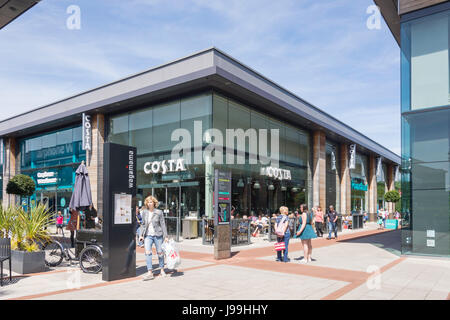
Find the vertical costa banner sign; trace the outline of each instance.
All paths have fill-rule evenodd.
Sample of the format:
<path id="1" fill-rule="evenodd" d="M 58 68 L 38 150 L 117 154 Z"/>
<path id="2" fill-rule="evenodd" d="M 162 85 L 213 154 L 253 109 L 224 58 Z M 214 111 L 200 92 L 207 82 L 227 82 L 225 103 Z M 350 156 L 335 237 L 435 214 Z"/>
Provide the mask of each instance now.
<path id="1" fill-rule="evenodd" d="M 356 144 L 351 144 L 349 147 L 350 152 L 349 169 L 355 169 L 356 165 Z"/>
<path id="2" fill-rule="evenodd" d="M 83 117 L 82 126 L 82 150 L 91 151 L 92 149 L 92 131 L 91 120 L 91 116 L 84 113 L 83 112 L 82 119 Z"/>

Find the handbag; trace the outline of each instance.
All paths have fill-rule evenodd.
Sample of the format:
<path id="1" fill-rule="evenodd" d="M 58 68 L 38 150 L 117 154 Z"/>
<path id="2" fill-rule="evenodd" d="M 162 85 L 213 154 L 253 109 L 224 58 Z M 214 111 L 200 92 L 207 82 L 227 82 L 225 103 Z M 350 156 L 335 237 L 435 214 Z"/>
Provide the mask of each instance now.
<path id="1" fill-rule="evenodd" d="M 276 243 L 275 244 L 275 249 L 276 251 L 280 251 L 285 250 L 285 242 L 278 242 Z"/>

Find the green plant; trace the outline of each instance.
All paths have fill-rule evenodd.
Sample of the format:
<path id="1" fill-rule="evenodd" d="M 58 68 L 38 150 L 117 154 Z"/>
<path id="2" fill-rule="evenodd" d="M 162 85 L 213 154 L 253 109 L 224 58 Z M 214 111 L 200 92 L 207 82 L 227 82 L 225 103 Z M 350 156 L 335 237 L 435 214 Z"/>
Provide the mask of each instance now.
<path id="1" fill-rule="evenodd" d="M 0 237 L 3 238 L 9 237 L 10 232 L 12 232 L 14 227 L 15 219 L 16 221 L 18 210 L 14 207 L 9 207 L 5 209 L 3 207 L 0 202 Z"/>
<path id="2" fill-rule="evenodd" d="M 15 207 L 17 214 L 13 229 L 13 234 L 12 249 L 22 251 L 26 251 L 31 252 L 39 250 L 39 243 L 50 241 L 50 236 L 49 232 L 46 228 L 50 225 L 52 219 L 50 211 L 46 209 L 44 205 L 40 205 L 36 207 L 32 207 L 30 213 L 25 212 L 21 207 Z"/>
<path id="3" fill-rule="evenodd" d="M 8 194 L 12 194 L 24 197 L 28 197 L 32 195 L 35 191 L 36 186 L 33 179 L 26 175 L 20 174 L 15 176 L 8 182 L 7 186 L 6 191 Z"/>
<path id="4" fill-rule="evenodd" d="M 400 195 L 398 191 L 396 190 L 392 190 L 387 192 L 386 192 L 384 196 L 384 200 L 387 202 L 392 202 L 394 203 L 400 200 Z"/>

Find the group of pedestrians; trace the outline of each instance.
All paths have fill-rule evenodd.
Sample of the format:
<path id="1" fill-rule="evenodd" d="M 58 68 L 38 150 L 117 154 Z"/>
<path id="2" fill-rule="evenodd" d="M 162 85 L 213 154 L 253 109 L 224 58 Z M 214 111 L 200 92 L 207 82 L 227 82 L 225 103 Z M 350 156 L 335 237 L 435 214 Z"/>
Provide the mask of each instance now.
<path id="1" fill-rule="evenodd" d="M 284 250 L 277 251 L 277 256 L 276 261 L 285 262 L 289 262 L 288 251 L 289 241 L 293 232 L 295 232 L 295 236 L 301 240 L 303 248 L 304 256 L 301 262 L 304 263 L 308 263 L 312 261 L 312 239 L 324 236 L 323 228 L 325 223 L 328 223 L 328 227 L 329 233 L 327 239 L 331 239 L 331 234 L 334 233 L 334 239 L 338 239 L 337 232 L 337 223 L 338 215 L 333 206 L 330 206 L 326 214 L 325 214 L 320 206 L 309 211 L 306 204 L 302 204 L 297 213 L 299 225 L 298 229 L 294 231 L 293 223 L 293 219 L 290 219 L 288 207 L 283 206 L 279 208 L 280 214 L 276 219 L 275 226 L 275 232 L 277 235 L 277 244 L 284 243 Z M 315 232 L 314 230 L 313 223 L 315 227 Z"/>
<path id="2" fill-rule="evenodd" d="M 312 245 L 311 240 L 317 237 L 312 226 L 313 216 L 311 212 L 308 212 L 308 207 L 304 204 L 302 204 L 299 209 L 299 227 L 296 231 L 296 236 L 300 238 L 304 249 L 304 257 L 302 261 L 304 264 L 312 261 L 311 254 L 312 256 Z M 289 262 L 288 251 L 289 242 L 291 235 L 291 230 L 289 223 L 289 216 L 288 218 L 289 211 L 287 207 L 284 206 L 280 207 L 280 215 L 276 218 L 275 227 L 277 238 L 277 243 L 284 243 L 284 250 L 277 251 L 277 257 L 276 261 L 285 262 Z"/>

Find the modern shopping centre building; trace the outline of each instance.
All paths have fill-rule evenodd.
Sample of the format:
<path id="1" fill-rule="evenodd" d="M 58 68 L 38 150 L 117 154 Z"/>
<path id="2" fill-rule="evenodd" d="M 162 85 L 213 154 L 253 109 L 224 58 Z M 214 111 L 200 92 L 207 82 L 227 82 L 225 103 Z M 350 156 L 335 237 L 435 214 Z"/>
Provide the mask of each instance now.
<path id="1" fill-rule="evenodd" d="M 102 215 L 103 167 L 103 143 L 109 142 L 137 147 L 138 156 L 137 181 L 138 202 L 153 193 L 160 201 L 160 207 L 169 215 L 181 215 L 212 216 L 214 168 L 232 171 L 232 203 L 239 215 L 276 212 L 282 204 L 294 210 L 302 203 L 323 208 L 334 205 L 339 213 L 349 214 L 353 211 L 368 212 L 372 221 L 379 207 L 393 209 L 393 204 L 383 202 L 384 193 L 395 188 L 395 173 L 400 163 L 400 157 L 372 140 L 317 108 L 216 48 L 211 48 L 192 55 L 5 120 L 0 122 L 0 136 L 2 140 L 2 195 L 3 207 L 22 200 L 6 193 L 6 185 L 13 176 L 20 173 L 31 176 L 36 184 L 36 191 L 30 200 L 35 202 L 46 201 L 51 208 L 67 213 L 77 167 L 84 159 L 89 172 L 94 204 Z M 180 152 L 175 152 L 180 145 L 184 146 Z"/>

